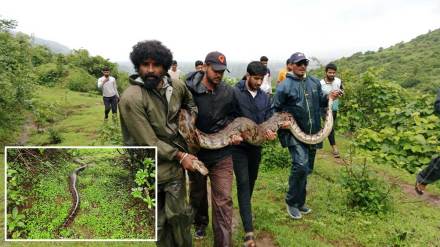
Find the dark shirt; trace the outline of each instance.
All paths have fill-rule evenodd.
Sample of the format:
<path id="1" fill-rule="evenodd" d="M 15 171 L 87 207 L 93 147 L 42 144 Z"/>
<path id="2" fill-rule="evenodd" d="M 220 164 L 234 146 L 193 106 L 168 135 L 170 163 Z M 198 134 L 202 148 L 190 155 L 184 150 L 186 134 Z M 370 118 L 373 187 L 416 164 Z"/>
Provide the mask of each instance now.
<path id="1" fill-rule="evenodd" d="M 209 134 L 218 132 L 224 128 L 238 116 L 237 108 L 237 103 L 233 88 L 222 81 L 221 83 L 217 85 L 213 91 L 209 91 L 203 84 L 202 79 L 205 73 L 201 72 L 194 72 L 187 77 L 186 84 L 192 93 L 195 102 L 198 107 L 198 113 L 196 123 L 196 127 L 201 131 Z M 215 163 L 225 158 L 230 155 L 230 147 L 228 146 L 223 148 L 214 150 L 202 149 L 197 153 L 198 158 L 204 162 L 210 164 Z"/>

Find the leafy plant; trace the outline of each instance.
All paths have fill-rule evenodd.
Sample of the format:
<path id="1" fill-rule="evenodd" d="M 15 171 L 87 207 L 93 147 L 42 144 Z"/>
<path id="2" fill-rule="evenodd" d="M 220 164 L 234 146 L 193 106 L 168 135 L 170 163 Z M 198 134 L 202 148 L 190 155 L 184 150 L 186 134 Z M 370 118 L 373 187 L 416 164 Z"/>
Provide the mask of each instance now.
<path id="1" fill-rule="evenodd" d="M 346 169 L 342 175 L 341 184 L 347 194 L 346 195 L 347 204 L 350 208 L 364 212 L 376 214 L 384 213 L 388 212 L 391 208 L 392 199 L 390 193 L 390 187 L 383 181 L 378 179 L 376 174 L 374 174 L 369 169 L 365 159 L 362 165 L 353 165 L 351 162 L 346 165 Z"/>
<path id="2" fill-rule="evenodd" d="M 145 203 L 146 203 L 149 209 L 155 207 L 154 190 L 155 186 L 154 185 L 155 176 L 154 167 L 154 160 L 150 158 L 145 158 L 143 162 L 144 169 L 140 169 L 136 172 L 135 179 L 135 183 L 137 187 L 132 188 L 132 197 L 140 199 Z"/>

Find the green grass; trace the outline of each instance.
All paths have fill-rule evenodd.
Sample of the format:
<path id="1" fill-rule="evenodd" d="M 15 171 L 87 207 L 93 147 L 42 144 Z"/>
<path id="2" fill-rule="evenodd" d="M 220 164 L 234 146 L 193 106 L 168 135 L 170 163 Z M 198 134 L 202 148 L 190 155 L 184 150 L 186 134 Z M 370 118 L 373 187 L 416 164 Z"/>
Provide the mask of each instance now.
<path id="1" fill-rule="evenodd" d="M 287 215 L 284 200 L 289 172 L 288 168 L 263 169 L 267 164 L 262 165 L 256 185 L 253 201 L 253 210 L 255 217 L 254 225 L 257 236 L 270 236 L 276 246 L 439 246 L 440 240 L 439 232 L 440 212 L 439 207 L 431 205 L 417 197 L 405 194 L 399 186 L 393 186 L 391 193 L 393 200 L 392 209 L 389 213 L 377 216 L 364 214 L 350 210 L 345 203 L 345 191 L 340 184 L 340 177 L 345 168 L 333 158 L 326 141 L 325 148 L 318 152 L 314 172 L 309 178 L 308 196 L 307 203 L 314 211 L 299 221 L 291 220 Z M 68 99 L 65 104 L 67 109 L 73 109 L 66 118 L 53 124 L 61 133 L 64 138 L 62 145 L 83 145 L 96 144 L 97 131 L 102 124 L 103 107 L 100 96 L 91 97 L 73 92 L 68 92 Z M 416 176 L 401 169 L 390 167 L 384 164 L 376 164 L 369 162 L 369 167 L 391 184 L 395 182 L 413 185 Z M 60 89 L 49 89 L 43 88 L 39 94 L 46 100 L 64 101 L 64 91 Z M 88 246 L 149 246 L 147 243 L 119 243 L 114 244 L 104 243 L 57 243 L 57 245 Z M 239 215 L 234 214 L 239 223 L 233 234 L 234 246 L 238 246 L 242 244 L 243 231 Z M 349 139 L 341 136 L 337 136 L 338 145 L 342 155 L 346 154 L 349 146 Z M 34 133 L 29 140 L 29 144 L 44 143 L 47 139 L 47 133 L 40 134 Z M 212 246 L 213 237 L 211 227 L 208 227 L 208 239 L 195 242 L 195 246 Z M 84 171 L 81 176 L 94 174 L 97 178 L 100 172 L 105 172 L 97 168 Z M 95 194 L 103 184 L 90 187 L 88 192 L 84 191 L 84 201 L 88 194 Z M 436 185 L 428 186 L 428 191 L 436 195 L 440 195 L 440 187 Z M 47 246 L 47 243 L 29 243 L 25 244 L 17 243 L 10 246 Z M 238 213 L 238 204 L 236 200 L 235 182 L 233 187 L 234 213 Z M 107 219 L 103 221 L 110 224 L 119 220 L 115 219 Z M 96 199 L 105 200 L 105 196 L 101 195 Z M 83 108 L 75 109 L 75 106 L 83 104 Z M 94 217 L 93 212 L 89 212 L 89 217 Z M 79 215 L 76 223 L 81 222 Z M 72 227 L 80 227 L 77 223 Z M 4 190 L 2 182 L 0 188 Z M 94 222 L 100 220 L 95 217 Z"/>
<path id="2" fill-rule="evenodd" d="M 154 239 L 154 210 L 148 210 L 146 206 L 139 205 L 131 196 L 129 182 L 129 171 L 113 161 L 119 154 L 116 149 L 79 149 L 74 152 L 89 166 L 78 175 L 77 187 L 81 197 L 81 205 L 80 210 L 70 227 L 62 229 L 60 234 L 63 238 L 84 239 Z M 68 186 L 68 175 L 80 165 L 71 161 L 67 161 L 57 169 L 53 169 L 46 173 L 36 175 L 35 184 L 25 192 L 31 202 L 31 206 L 23 211 L 26 216 L 26 223 L 27 239 L 57 239 L 56 230 L 64 221 L 69 212 L 71 205 L 71 197 Z"/>

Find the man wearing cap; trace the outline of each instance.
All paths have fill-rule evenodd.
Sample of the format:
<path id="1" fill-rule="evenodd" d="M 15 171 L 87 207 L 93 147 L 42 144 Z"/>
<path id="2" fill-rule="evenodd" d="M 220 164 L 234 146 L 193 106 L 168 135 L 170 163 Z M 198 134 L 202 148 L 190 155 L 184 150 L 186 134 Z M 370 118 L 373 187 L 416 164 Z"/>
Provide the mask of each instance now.
<path id="1" fill-rule="evenodd" d="M 192 247 L 191 227 L 192 213 L 191 207 L 186 203 L 186 187 L 184 170 L 193 171 L 192 161 L 198 158 L 186 152 L 186 144 L 178 129 L 179 109 L 184 108 L 196 114 L 197 110 L 191 94 L 184 83 L 178 80 L 171 80 L 167 72 L 172 62 L 172 52 L 159 41 L 150 40 L 137 43 L 129 55 L 137 73 L 130 76 L 129 85 L 122 95 L 120 103 L 120 118 L 124 144 L 128 146 L 157 146 L 158 167 L 157 172 L 157 209 L 158 213 L 157 226 L 158 246 L 173 247 Z"/>
<path id="2" fill-rule="evenodd" d="M 103 75 L 103 76 L 98 79 L 97 83 L 97 87 L 102 90 L 104 106 L 105 106 L 105 120 L 109 118 L 108 117 L 110 110 L 112 110 L 112 117 L 116 117 L 117 111 L 117 106 L 119 99 L 119 94 L 117 88 L 116 80 L 114 77 L 110 76 L 110 71 L 109 67 L 104 67 L 102 71 Z"/>
<path id="3" fill-rule="evenodd" d="M 323 94 L 319 80 L 310 76 L 306 76 L 306 71 L 309 61 L 302 52 L 296 52 L 290 57 L 289 62 L 292 69 L 292 73 L 287 73 L 286 78 L 277 88 L 274 100 L 274 107 L 276 112 L 287 112 L 291 113 L 302 131 L 308 134 L 316 134 L 321 128 L 321 122 L 320 107 L 326 107 L 328 104 L 328 97 L 335 99 L 340 95 L 337 91 L 332 91 L 328 96 Z M 294 219 L 301 219 L 302 215 L 310 213 L 312 210 L 305 205 L 306 199 L 306 193 L 307 177 L 313 170 L 316 151 L 318 148 L 322 148 L 322 143 L 313 145 L 303 143 L 297 139 L 288 130 L 279 130 L 279 137 L 281 145 L 288 148 L 291 155 L 292 163 L 289 179 L 288 189 L 285 200 L 287 205 L 287 209 L 288 215 Z"/>
<path id="4" fill-rule="evenodd" d="M 237 115 L 237 102 L 233 88 L 222 81 L 224 72 L 227 68 L 226 57 L 221 53 L 216 51 L 210 53 L 206 56 L 202 71 L 197 71 L 190 74 L 186 81 L 187 86 L 192 93 L 195 102 L 198 108 L 198 114 L 196 122 L 196 127 L 203 132 L 211 134 L 219 131 L 226 127 Z M 213 218 L 212 224 L 214 235 L 214 246 L 232 246 L 231 235 L 232 237 L 232 196 L 233 162 L 230 147 L 226 147 L 215 150 L 202 149 L 195 155 L 205 164 L 209 171 L 208 175 L 211 183 L 212 212 Z M 208 223 L 207 181 L 207 177 L 197 173 L 193 173 L 189 172 L 190 184 L 190 202 L 193 207 L 195 215 L 194 223 L 195 227 L 195 238 L 201 238 L 205 237 L 205 229 Z M 230 144 L 238 144 L 242 140 L 240 136 L 232 136 Z"/>

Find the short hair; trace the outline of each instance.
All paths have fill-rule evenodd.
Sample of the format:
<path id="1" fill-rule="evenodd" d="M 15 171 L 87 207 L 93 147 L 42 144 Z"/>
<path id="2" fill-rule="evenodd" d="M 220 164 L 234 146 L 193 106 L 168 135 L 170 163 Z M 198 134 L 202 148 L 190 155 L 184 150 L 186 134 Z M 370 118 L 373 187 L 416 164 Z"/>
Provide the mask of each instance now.
<path id="1" fill-rule="evenodd" d="M 325 72 L 326 72 L 330 69 L 337 71 L 337 67 L 334 63 L 330 63 L 326 65 L 325 68 Z"/>
<path id="2" fill-rule="evenodd" d="M 201 60 L 197 60 L 195 63 L 195 67 L 200 66 L 198 65 L 203 65 L 203 62 Z"/>
<path id="3" fill-rule="evenodd" d="M 172 60 L 172 65 L 177 65 L 177 61 L 176 60 Z"/>
<path id="4" fill-rule="evenodd" d="M 269 59 L 265 56 L 261 56 L 260 58 L 260 62 L 264 62 L 262 61 L 267 62 Z"/>
<path id="5" fill-rule="evenodd" d="M 104 66 L 102 69 L 102 71 L 110 71 L 110 68 L 108 66 Z"/>
<path id="6" fill-rule="evenodd" d="M 267 73 L 267 68 L 265 65 L 258 61 L 254 61 L 250 63 L 249 63 L 247 67 L 247 73 L 252 76 L 259 75 L 261 76 L 265 76 Z"/>
<path id="7" fill-rule="evenodd" d="M 290 63 L 290 59 L 289 57 L 286 61 L 286 65 L 288 65 Z"/>
<path id="8" fill-rule="evenodd" d="M 133 46 L 133 50 L 130 54 L 130 59 L 134 66 L 136 71 L 138 72 L 140 66 L 145 60 L 149 59 L 153 59 L 157 63 L 163 67 L 165 71 L 168 71 L 171 66 L 173 56 L 170 50 L 159 41 L 157 40 L 146 40 L 139 42 Z"/>

